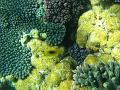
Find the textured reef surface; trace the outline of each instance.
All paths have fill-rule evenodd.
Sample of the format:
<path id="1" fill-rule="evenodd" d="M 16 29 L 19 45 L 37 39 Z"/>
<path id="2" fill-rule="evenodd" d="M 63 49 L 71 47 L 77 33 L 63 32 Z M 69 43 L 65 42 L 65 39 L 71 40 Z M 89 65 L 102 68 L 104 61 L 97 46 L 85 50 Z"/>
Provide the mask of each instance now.
<path id="1" fill-rule="evenodd" d="M 120 90 L 120 29 L 120 4 L 119 0 L 0 0 L 0 90 Z"/>

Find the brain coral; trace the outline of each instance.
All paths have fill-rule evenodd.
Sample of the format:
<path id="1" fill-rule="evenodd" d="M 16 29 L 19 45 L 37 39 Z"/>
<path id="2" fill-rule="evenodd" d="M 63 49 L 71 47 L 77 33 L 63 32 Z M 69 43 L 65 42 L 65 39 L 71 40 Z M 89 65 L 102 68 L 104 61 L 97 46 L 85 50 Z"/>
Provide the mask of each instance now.
<path id="1" fill-rule="evenodd" d="M 12 75 L 16 78 L 22 79 L 26 77 L 30 72 L 32 68 L 31 61 L 31 53 L 30 49 L 26 48 L 28 47 L 23 47 L 21 44 L 20 40 L 21 36 L 21 32 L 15 29 L 1 29 L 0 32 L 0 61 L 1 59 L 0 64 L 0 75 L 3 76 Z"/>

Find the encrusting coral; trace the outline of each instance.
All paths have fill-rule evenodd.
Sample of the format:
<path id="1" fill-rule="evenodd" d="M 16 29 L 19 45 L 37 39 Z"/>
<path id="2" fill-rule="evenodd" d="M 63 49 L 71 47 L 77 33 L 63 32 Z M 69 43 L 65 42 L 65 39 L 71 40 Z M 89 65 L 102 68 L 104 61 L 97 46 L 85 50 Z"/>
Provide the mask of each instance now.
<path id="1" fill-rule="evenodd" d="M 50 73 L 49 73 L 45 79 L 45 80 L 41 87 L 42 90 L 50 90 L 54 89 L 59 90 L 62 86 L 60 85 L 63 83 L 65 82 L 63 81 L 70 80 L 71 81 L 71 82 L 68 83 L 71 85 L 72 84 L 72 81 L 71 80 L 72 80 L 72 76 L 73 72 L 72 74 L 72 69 L 74 69 L 74 65 L 72 64 L 74 64 L 72 59 L 70 57 L 66 57 L 66 58 L 61 61 L 61 62 L 57 64 L 52 68 Z M 63 90 L 67 90 L 72 87 L 70 86 L 70 87 L 64 87 Z M 65 86 L 67 86 L 66 84 Z M 58 87 L 59 89 L 57 89 Z"/>

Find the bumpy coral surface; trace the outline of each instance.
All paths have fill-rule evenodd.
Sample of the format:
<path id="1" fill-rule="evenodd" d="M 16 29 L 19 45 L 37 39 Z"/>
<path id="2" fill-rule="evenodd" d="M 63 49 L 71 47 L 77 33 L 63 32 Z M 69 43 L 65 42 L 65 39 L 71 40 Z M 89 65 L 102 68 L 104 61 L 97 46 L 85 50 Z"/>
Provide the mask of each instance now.
<path id="1" fill-rule="evenodd" d="M 36 16 L 35 14 L 38 7 L 37 1 L 35 0 L 16 0 L 18 1 L 12 0 L 1 0 L 0 3 L 1 9 L 0 7 L 0 12 L 1 16 L 0 14 L 1 17 L 0 17 L 3 22 L 3 26 L 11 26 L 16 25 L 22 22 L 26 21 L 30 21 L 35 20 L 35 16 Z"/>
<path id="2" fill-rule="evenodd" d="M 1 30 L 0 31 L 0 61 L 1 59 L 0 66 L 0 75 L 3 76 L 12 75 L 17 78 L 22 79 L 26 77 L 30 72 L 32 68 L 31 61 L 31 54 L 32 56 L 30 49 L 26 48 L 28 47 L 23 47 L 20 41 L 21 36 L 21 32 L 18 31 L 13 29 L 9 30 L 10 29 L 3 29 Z"/>
<path id="3" fill-rule="evenodd" d="M 63 1 L 59 0 L 55 1 L 57 0 L 45 0 L 45 2 L 44 2 L 46 6 L 45 10 L 46 10 L 44 18 L 46 18 L 44 19 L 51 22 L 60 23 L 67 24 L 69 21 L 77 19 L 80 15 L 82 13 L 87 9 L 87 5 L 85 5 L 89 3 L 89 0 L 83 0 L 85 1 L 81 0 L 61 0 Z"/>
<path id="4" fill-rule="evenodd" d="M 61 44 L 64 38 L 66 31 L 66 30 L 65 26 L 59 23 L 55 24 L 56 23 L 42 23 L 38 24 L 37 28 L 39 32 L 39 35 L 44 39 L 45 39 L 46 42 L 50 45 L 57 45 Z"/>
<path id="5" fill-rule="evenodd" d="M 68 51 L 70 56 L 78 62 L 78 64 L 82 63 L 85 58 L 89 53 L 89 51 L 87 49 L 79 47 L 77 44 L 73 44 L 69 49 Z"/>

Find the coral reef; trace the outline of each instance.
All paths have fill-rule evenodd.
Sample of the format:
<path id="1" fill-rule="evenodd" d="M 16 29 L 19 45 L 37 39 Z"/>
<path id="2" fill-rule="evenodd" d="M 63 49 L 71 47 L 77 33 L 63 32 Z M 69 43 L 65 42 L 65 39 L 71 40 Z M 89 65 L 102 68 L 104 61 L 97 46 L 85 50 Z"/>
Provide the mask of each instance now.
<path id="1" fill-rule="evenodd" d="M 44 6 L 45 8 L 44 7 L 45 11 L 45 15 L 43 16 L 46 21 L 57 23 L 61 23 L 66 24 L 71 21 L 74 20 L 78 20 L 78 18 L 82 12 L 83 13 L 88 7 L 88 5 L 85 5 L 90 3 L 89 0 L 83 0 L 85 1 L 81 0 L 82 1 L 76 0 L 66 0 L 62 1 L 56 0 L 58 1 L 54 0 L 45 0 L 42 4 L 46 5 Z"/>
<path id="2" fill-rule="evenodd" d="M 64 25 L 57 23 L 58 24 L 52 23 L 46 22 L 48 23 L 44 22 L 39 22 L 37 19 L 35 24 L 34 22 L 30 31 L 29 29 L 29 33 L 25 33 L 24 36 L 25 36 L 23 40 L 25 43 L 25 41 L 29 41 L 30 37 L 31 39 L 34 38 L 39 38 L 44 41 L 48 43 L 46 44 L 52 45 L 50 46 L 54 46 L 62 44 L 64 37 L 65 37 L 66 29 Z"/>
<path id="3" fill-rule="evenodd" d="M 60 84 L 65 83 L 66 80 L 70 80 L 71 81 L 72 79 L 72 70 L 74 69 L 74 65 L 72 64 L 74 64 L 72 59 L 69 58 L 71 57 L 67 57 L 59 63 L 54 66 L 51 70 L 51 71 L 47 76 L 45 79 L 45 80 L 41 87 L 42 90 L 50 90 L 54 89 L 59 90 L 62 86 L 62 85 Z M 65 86 L 67 86 L 63 88 L 63 90 L 67 90 L 72 86 L 68 87 L 66 84 Z M 72 82 L 69 82 L 70 86 L 72 83 Z M 59 88 L 59 89 L 55 89 L 58 88 Z"/>
<path id="4" fill-rule="evenodd" d="M 34 67 L 31 73 L 28 77 L 23 80 L 18 80 L 18 81 L 14 83 L 17 90 L 23 90 L 23 89 L 27 90 L 31 89 L 32 90 L 37 90 L 35 89 L 42 90 L 46 90 L 53 89 L 53 88 L 57 90 L 69 90 L 72 84 L 72 70 L 75 69 L 76 65 L 76 63 L 71 57 L 67 57 L 62 60 L 60 59 L 59 55 L 65 54 L 64 53 L 64 49 L 63 47 L 51 46 L 50 46 L 45 42 L 38 39 L 32 39 L 31 41 L 27 43 L 27 46 L 32 49 L 31 50 L 33 55 L 32 58 L 31 63 Z M 66 84 L 65 87 L 63 83 L 68 84 L 70 85 L 66 87 Z M 48 53 L 50 52 L 55 52 L 53 53 Z M 26 84 L 25 85 L 25 86 L 22 85 Z M 62 88 L 63 87 L 65 88 Z"/>
<path id="5" fill-rule="evenodd" d="M 119 40 L 120 32 L 120 5 L 113 0 L 16 0 L 1 0 L 0 3 L 0 90 L 100 90 L 120 90 L 120 81 L 119 83 L 120 75 L 120 38 Z"/>
<path id="6" fill-rule="evenodd" d="M 64 1 L 56 0 L 58 1 L 54 0 L 41 0 L 41 8 L 43 8 L 45 9 L 41 11 L 40 9 L 38 12 L 39 14 L 40 12 L 43 16 L 42 20 L 46 22 L 60 23 L 64 25 L 65 25 L 66 29 L 66 35 L 64 40 L 64 44 L 66 47 L 70 46 L 70 44 L 74 42 L 75 38 L 75 32 L 76 34 L 78 20 L 80 15 L 84 12 L 90 8 L 90 1 L 88 0 L 62 0 Z M 41 21 L 41 15 L 38 17 L 36 18 L 40 18 Z M 67 44 L 66 42 L 67 40 Z M 44 11 L 46 12 L 43 12 Z"/>

